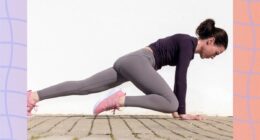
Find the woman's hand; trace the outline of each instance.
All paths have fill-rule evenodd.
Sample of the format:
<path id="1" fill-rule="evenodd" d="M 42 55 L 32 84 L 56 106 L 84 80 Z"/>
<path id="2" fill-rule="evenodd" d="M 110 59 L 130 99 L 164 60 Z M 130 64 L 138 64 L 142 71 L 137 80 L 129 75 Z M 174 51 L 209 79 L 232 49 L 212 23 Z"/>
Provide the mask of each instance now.
<path id="1" fill-rule="evenodd" d="M 173 118 L 178 119 L 181 117 L 179 115 L 178 112 L 173 112 L 172 114 Z"/>
<path id="2" fill-rule="evenodd" d="M 205 118 L 200 115 L 197 115 L 185 114 L 181 114 L 179 115 L 181 120 L 202 120 Z"/>

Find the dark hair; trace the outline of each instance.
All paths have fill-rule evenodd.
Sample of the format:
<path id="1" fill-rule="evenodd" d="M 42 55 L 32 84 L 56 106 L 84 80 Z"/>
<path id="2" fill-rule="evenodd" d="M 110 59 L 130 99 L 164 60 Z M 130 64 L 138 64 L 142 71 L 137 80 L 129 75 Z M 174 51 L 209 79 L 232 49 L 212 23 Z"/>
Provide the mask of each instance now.
<path id="1" fill-rule="evenodd" d="M 226 50 L 228 43 L 228 36 L 225 30 L 221 29 L 222 28 L 215 27 L 215 21 L 212 19 L 207 19 L 201 23 L 200 24 L 197 28 L 196 30 L 196 34 L 199 36 L 199 39 L 206 39 L 210 37 L 214 37 L 215 39 L 215 44 L 218 45 L 223 45 L 225 48 Z"/>

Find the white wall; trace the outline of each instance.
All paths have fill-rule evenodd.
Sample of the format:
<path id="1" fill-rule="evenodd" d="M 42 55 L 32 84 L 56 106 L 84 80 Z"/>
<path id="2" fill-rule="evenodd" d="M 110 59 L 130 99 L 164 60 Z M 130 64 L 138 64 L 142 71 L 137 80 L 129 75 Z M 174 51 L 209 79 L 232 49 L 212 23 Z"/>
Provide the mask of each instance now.
<path id="1" fill-rule="evenodd" d="M 233 115 L 232 108 L 233 108 L 232 93 L 233 86 L 232 82 L 233 76 L 232 69 L 233 39 L 232 20 L 232 0 L 224 0 L 213 1 L 205 0 L 108 0 L 34 0 L 28 2 L 28 89 L 38 90 L 64 81 L 84 79 L 100 71 L 112 66 L 115 60 L 122 55 L 141 48 L 161 38 L 177 33 L 186 33 L 191 35 L 195 35 L 195 29 L 204 19 L 209 18 L 215 19 L 216 25 L 226 29 L 229 35 L 229 47 L 227 51 L 213 60 L 202 60 L 197 54 L 190 65 L 188 74 L 187 107 L 187 113 L 198 113 L 210 115 Z M 38 115 L 46 113 L 51 114 L 73 114 L 91 114 L 95 101 L 108 92 L 107 90 L 98 94 L 83 96 L 71 96 L 45 100 L 39 103 Z M 174 83 L 174 67 L 163 67 L 159 72 L 172 88 Z M 158 114 L 158 112 L 136 108 L 125 108 L 118 114 Z M 140 91 L 129 82 L 119 86 L 129 95 L 143 95 Z"/>

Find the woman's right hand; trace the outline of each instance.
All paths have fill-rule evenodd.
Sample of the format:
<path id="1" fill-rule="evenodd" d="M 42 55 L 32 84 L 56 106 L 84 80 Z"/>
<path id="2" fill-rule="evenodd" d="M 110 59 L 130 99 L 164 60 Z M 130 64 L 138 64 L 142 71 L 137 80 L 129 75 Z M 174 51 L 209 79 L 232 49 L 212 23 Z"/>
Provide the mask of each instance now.
<path id="1" fill-rule="evenodd" d="M 200 115 L 196 115 L 186 114 L 181 114 L 180 117 L 181 120 L 202 120 L 205 118 Z"/>
<path id="2" fill-rule="evenodd" d="M 173 118 L 178 119 L 181 117 L 179 115 L 178 112 L 173 112 L 172 114 Z"/>

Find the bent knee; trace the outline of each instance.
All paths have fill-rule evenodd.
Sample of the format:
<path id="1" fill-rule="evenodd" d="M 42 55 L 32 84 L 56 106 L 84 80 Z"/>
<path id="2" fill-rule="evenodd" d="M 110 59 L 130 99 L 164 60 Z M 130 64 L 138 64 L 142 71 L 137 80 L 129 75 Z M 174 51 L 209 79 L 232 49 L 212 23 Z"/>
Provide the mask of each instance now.
<path id="1" fill-rule="evenodd" d="M 130 57 L 125 56 L 123 57 L 121 57 L 115 61 L 113 67 L 116 71 L 120 72 L 121 71 L 125 71 L 131 68 L 133 63 L 132 64 L 133 60 L 133 59 L 128 58 Z"/>
<path id="2" fill-rule="evenodd" d="M 170 105 L 168 110 L 167 113 L 172 113 L 177 111 L 179 107 L 179 101 L 177 99 L 174 99 L 170 100 Z"/>
<path id="3" fill-rule="evenodd" d="M 122 59 L 121 57 L 119 58 L 114 62 L 113 67 L 116 71 L 119 71 L 120 67 L 122 67 L 122 61 L 121 63 Z"/>
<path id="4" fill-rule="evenodd" d="M 179 103 L 176 103 L 172 104 L 172 106 L 170 110 L 170 113 L 174 112 L 178 112 L 177 111 L 179 107 Z"/>

